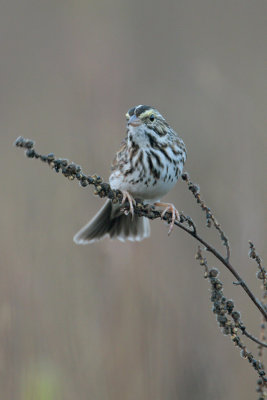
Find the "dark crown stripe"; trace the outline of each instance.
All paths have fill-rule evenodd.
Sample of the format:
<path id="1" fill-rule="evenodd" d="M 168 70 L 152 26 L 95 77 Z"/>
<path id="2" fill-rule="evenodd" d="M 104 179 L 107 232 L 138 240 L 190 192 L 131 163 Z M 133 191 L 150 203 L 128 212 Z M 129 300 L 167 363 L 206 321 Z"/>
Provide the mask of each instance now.
<path id="1" fill-rule="evenodd" d="M 151 106 L 141 105 L 140 106 L 136 107 L 135 111 L 135 115 L 138 117 L 144 112 L 153 108 Z"/>
<path id="2" fill-rule="evenodd" d="M 130 116 L 134 115 L 135 107 L 131 107 L 133 108 L 129 109 L 127 113 L 130 115 L 128 116 Z"/>

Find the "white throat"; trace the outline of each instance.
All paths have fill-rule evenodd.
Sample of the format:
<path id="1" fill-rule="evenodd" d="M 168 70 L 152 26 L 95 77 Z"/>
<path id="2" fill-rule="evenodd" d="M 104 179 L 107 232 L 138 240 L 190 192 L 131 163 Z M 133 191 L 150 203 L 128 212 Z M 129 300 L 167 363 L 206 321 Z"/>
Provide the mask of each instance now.
<path id="1" fill-rule="evenodd" d="M 137 144 L 142 148 L 146 147 L 148 143 L 148 139 L 146 133 L 151 132 L 149 131 L 153 132 L 152 130 L 148 128 L 145 124 L 142 124 L 136 127 L 130 125 L 129 127 L 128 136 L 128 140 L 129 142 L 133 141 Z"/>

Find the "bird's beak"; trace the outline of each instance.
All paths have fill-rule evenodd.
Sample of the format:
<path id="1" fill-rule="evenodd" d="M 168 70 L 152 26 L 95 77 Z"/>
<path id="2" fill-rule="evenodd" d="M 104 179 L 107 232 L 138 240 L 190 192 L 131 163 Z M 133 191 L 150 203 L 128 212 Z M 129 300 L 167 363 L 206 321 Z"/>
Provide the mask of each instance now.
<path id="1" fill-rule="evenodd" d="M 142 122 L 136 115 L 132 115 L 129 120 L 128 122 L 128 126 L 129 125 L 136 127 L 141 125 L 142 123 Z"/>

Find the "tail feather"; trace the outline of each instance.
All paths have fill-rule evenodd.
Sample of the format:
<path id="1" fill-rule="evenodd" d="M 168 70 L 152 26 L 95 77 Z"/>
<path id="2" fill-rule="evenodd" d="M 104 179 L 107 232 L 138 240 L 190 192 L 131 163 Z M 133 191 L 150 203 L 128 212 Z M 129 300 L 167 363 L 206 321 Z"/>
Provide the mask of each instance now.
<path id="1" fill-rule="evenodd" d="M 140 241 L 149 236 L 150 234 L 150 225 L 147 218 L 134 216 L 122 214 L 120 211 L 120 206 L 116 204 L 115 205 L 109 200 L 107 200 L 103 207 L 98 212 L 93 219 L 76 234 L 73 239 L 76 244 L 88 244 L 108 236 L 113 239 L 117 239 L 121 241 L 129 240 L 132 241 Z"/>

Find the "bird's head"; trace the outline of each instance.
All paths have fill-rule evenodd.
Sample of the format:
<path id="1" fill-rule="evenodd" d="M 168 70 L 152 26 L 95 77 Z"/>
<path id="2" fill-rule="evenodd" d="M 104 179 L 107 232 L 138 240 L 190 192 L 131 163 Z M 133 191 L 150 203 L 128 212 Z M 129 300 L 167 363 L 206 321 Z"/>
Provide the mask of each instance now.
<path id="1" fill-rule="evenodd" d="M 154 108 L 150 106 L 142 105 L 138 105 L 138 106 L 130 108 L 126 114 L 127 126 L 131 133 L 135 134 L 143 132 L 143 133 L 148 132 L 152 132 L 160 137 L 165 136 L 169 130 L 169 126 L 166 121 L 160 113 Z"/>

